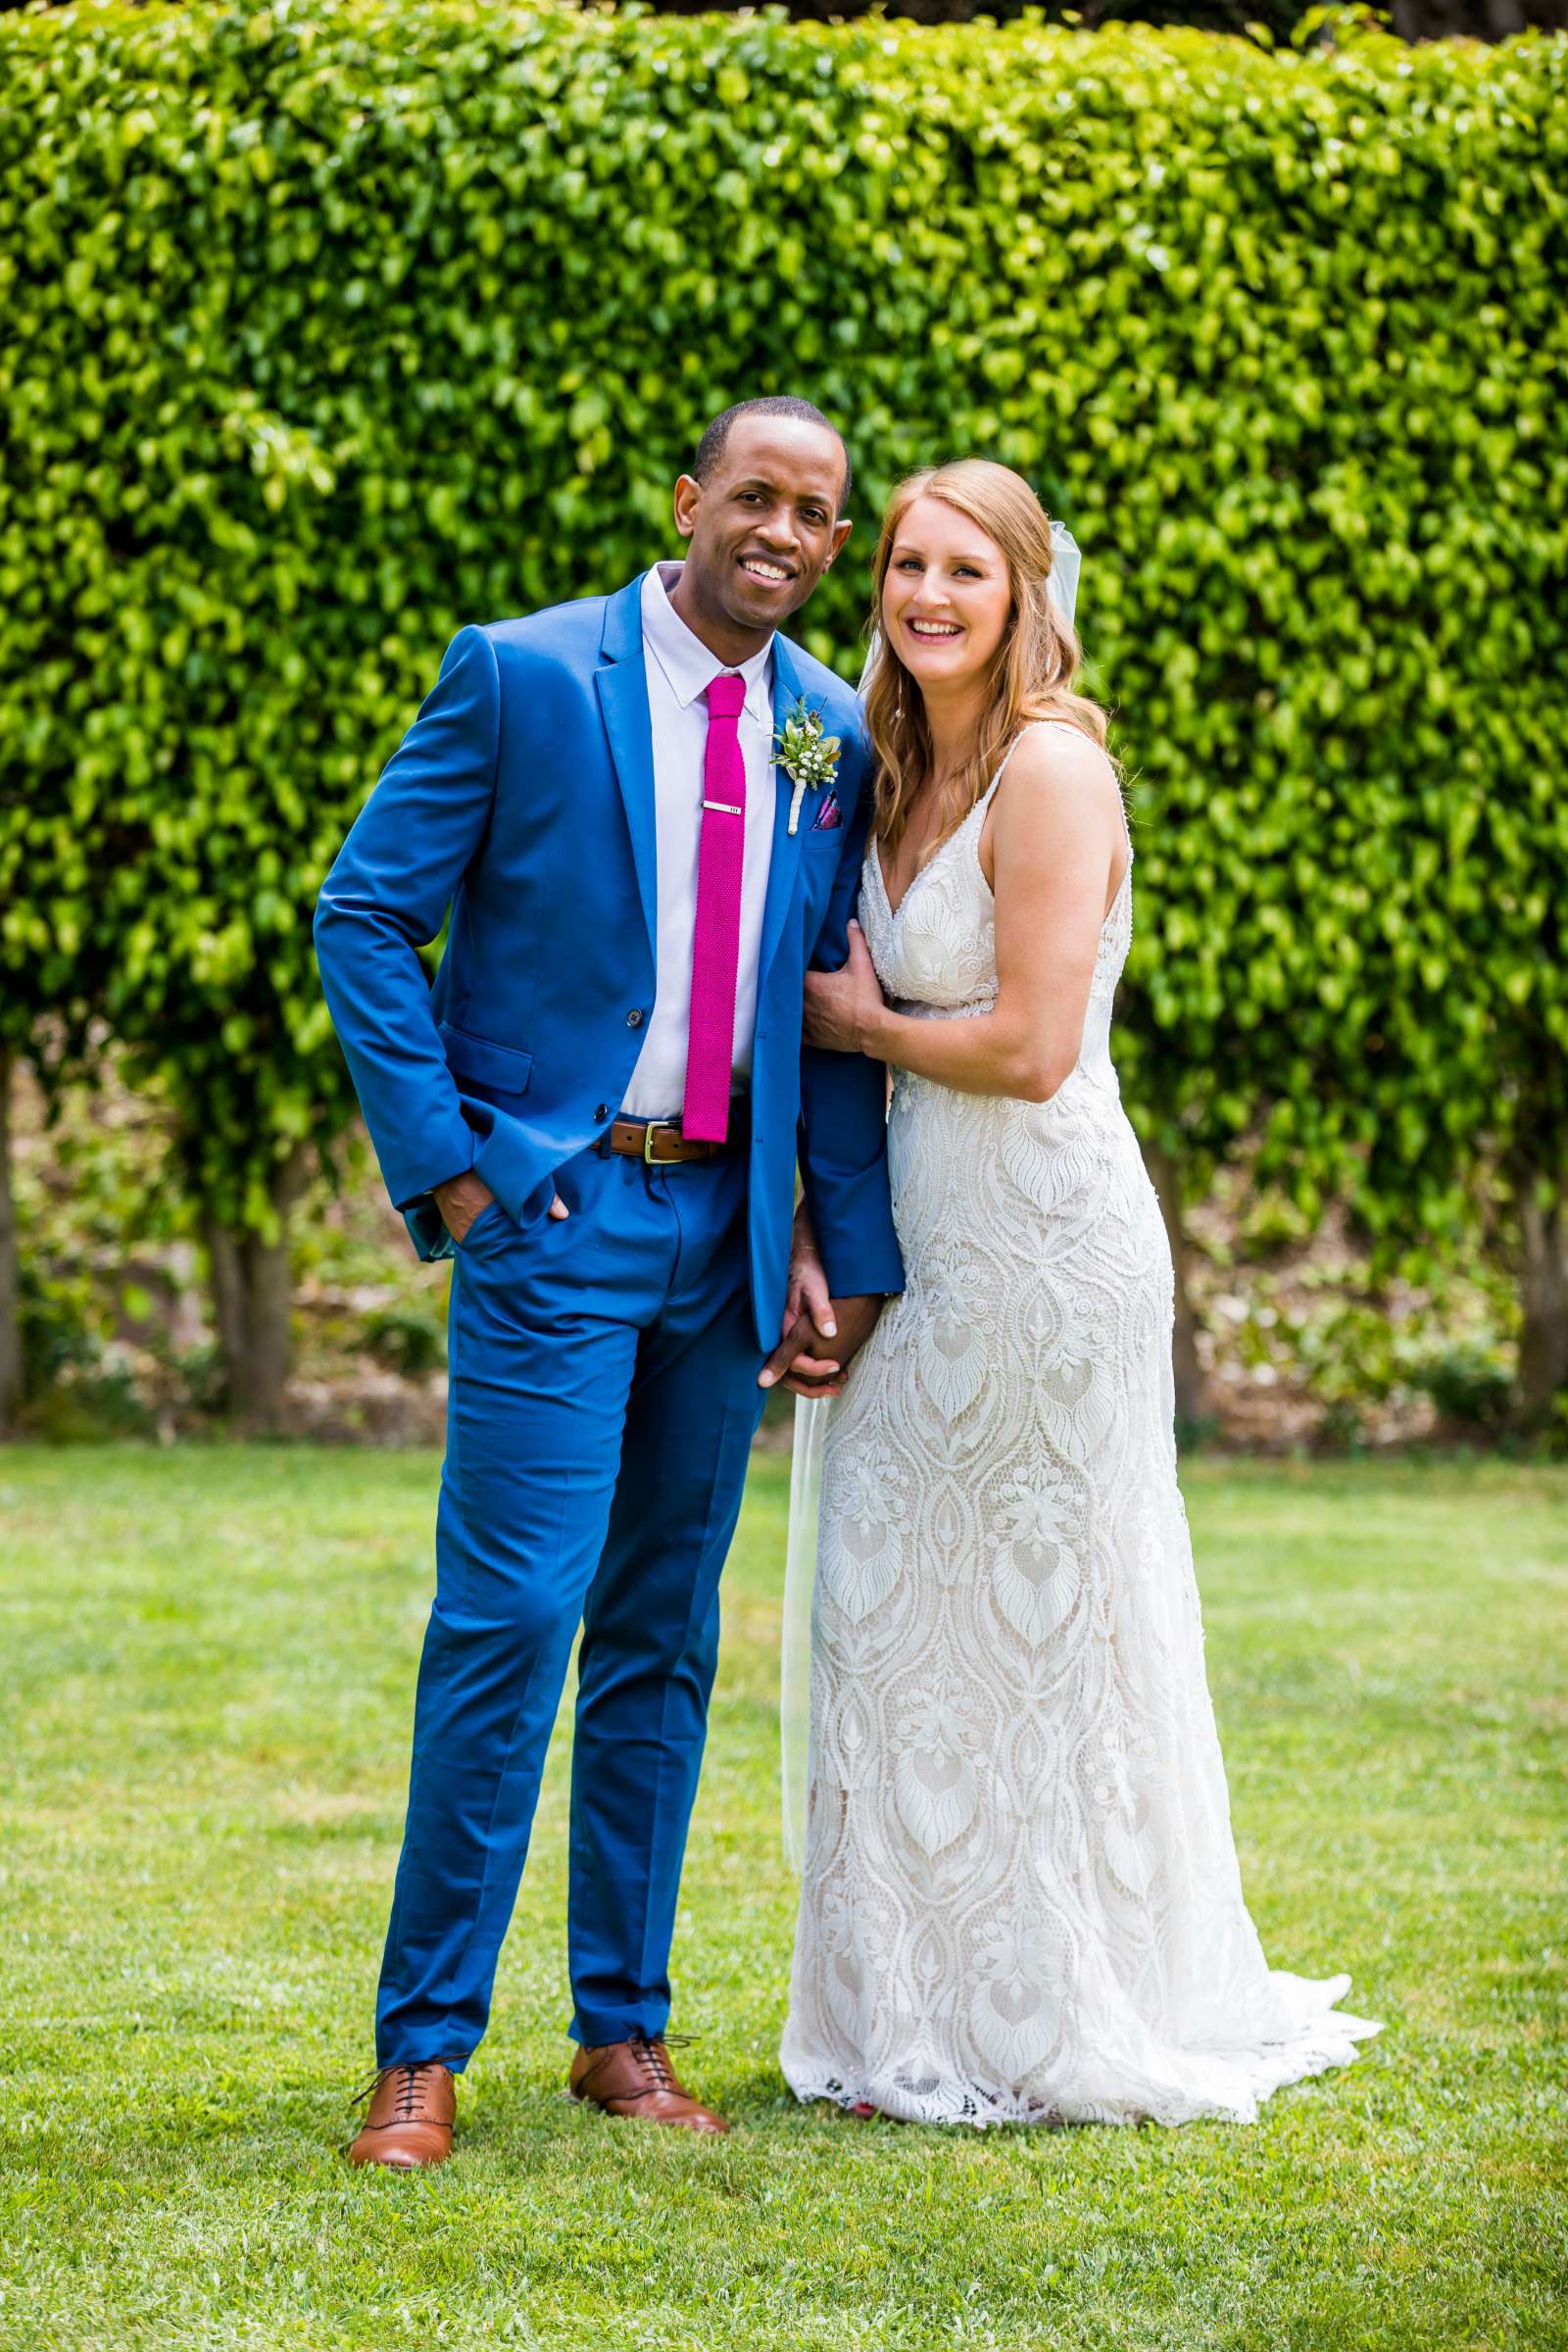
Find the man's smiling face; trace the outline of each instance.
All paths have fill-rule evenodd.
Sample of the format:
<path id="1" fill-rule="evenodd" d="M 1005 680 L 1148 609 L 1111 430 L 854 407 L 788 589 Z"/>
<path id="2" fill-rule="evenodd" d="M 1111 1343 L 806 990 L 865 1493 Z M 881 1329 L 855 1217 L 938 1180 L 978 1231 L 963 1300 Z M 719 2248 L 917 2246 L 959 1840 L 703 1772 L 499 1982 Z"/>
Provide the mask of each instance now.
<path id="1" fill-rule="evenodd" d="M 675 602 L 690 622 L 704 621 L 704 638 L 749 641 L 745 651 L 724 658 L 743 659 L 804 605 L 848 536 L 850 523 L 839 516 L 846 471 L 844 447 L 832 429 L 795 417 L 738 416 L 706 482 L 684 474 L 675 487 L 675 523 L 690 543 Z"/>

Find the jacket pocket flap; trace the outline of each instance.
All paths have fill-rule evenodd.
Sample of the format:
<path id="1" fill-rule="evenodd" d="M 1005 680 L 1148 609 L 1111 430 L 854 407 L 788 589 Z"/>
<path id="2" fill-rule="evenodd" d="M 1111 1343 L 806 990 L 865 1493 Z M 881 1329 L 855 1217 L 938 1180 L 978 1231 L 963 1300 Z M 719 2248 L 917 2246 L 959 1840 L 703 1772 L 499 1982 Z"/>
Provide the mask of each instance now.
<path id="1" fill-rule="evenodd" d="M 455 1076 L 467 1077 L 501 1091 L 520 1094 L 527 1090 L 533 1055 L 524 1051 L 495 1043 L 442 1022 L 438 1025 L 448 1067 Z"/>

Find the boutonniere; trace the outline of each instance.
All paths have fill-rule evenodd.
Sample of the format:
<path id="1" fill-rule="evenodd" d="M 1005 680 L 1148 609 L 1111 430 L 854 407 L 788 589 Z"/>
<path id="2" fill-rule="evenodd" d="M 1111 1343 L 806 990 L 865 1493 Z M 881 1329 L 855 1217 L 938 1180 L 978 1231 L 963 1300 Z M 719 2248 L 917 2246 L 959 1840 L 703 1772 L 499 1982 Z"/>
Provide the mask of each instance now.
<path id="1" fill-rule="evenodd" d="M 775 735 L 774 759 L 790 777 L 794 786 L 787 832 L 792 836 L 797 833 L 803 798 L 808 788 L 817 792 L 835 780 L 841 753 L 841 738 L 825 734 L 820 709 L 810 708 L 802 697 L 794 706 Z"/>

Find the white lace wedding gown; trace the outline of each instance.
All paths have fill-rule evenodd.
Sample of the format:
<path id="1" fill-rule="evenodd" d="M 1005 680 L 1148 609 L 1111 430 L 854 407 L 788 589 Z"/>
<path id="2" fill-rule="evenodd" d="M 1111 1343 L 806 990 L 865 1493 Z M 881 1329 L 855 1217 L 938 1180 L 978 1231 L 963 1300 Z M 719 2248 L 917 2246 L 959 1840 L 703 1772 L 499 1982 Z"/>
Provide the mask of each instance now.
<path id="1" fill-rule="evenodd" d="M 1310 1981 L 1269 1968 L 1243 1900 L 1174 1449 L 1169 1246 L 1108 1055 L 1112 999 L 1131 939 L 1130 866 L 1102 930 L 1081 1052 L 1071 1077 L 1048 1104 L 971 1096 L 897 1071 L 889 1133 L 894 1203 L 908 1282 L 857 1362 L 827 1423 L 811 1631 L 809 1781 L 804 1877 L 782 2066 L 793 2090 L 928 2123 L 1250 2120 L 1274 2088 L 1349 2060 L 1372 2024 L 1333 2010 L 1350 1980 Z M 891 911 L 873 844 L 865 860 L 859 914 L 883 987 L 904 1012 L 938 1019 L 985 1013 L 997 994 L 992 904 L 976 850 L 994 785 Z"/>

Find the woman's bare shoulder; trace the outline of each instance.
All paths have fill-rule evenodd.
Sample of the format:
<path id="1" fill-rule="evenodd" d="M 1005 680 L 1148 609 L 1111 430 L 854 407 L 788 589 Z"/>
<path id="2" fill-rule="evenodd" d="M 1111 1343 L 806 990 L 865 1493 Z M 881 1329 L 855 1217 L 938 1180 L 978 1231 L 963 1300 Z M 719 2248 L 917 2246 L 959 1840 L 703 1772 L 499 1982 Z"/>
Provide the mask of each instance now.
<path id="1" fill-rule="evenodd" d="M 1045 719 L 1032 722 L 1021 733 L 1004 769 L 1004 777 L 1015 782 L 1072 787 L 1096 786 L 1119 801 L 1119 785 L 1113 763 L 1106 752 L 1080 727 L 1066 720 Z"/>
<path id="2" fill-rule="evenodd" d="M 999 779 L 998 813 L 1056 826 L 1064 823 L 1097 831 L 1109 819 L 1119 828 L 1122 817 L 1121 790 L 1115 767 L 1105 752 L 1083 730 L 1069 722 L 1035 721 L 1018 738 Z"/>

